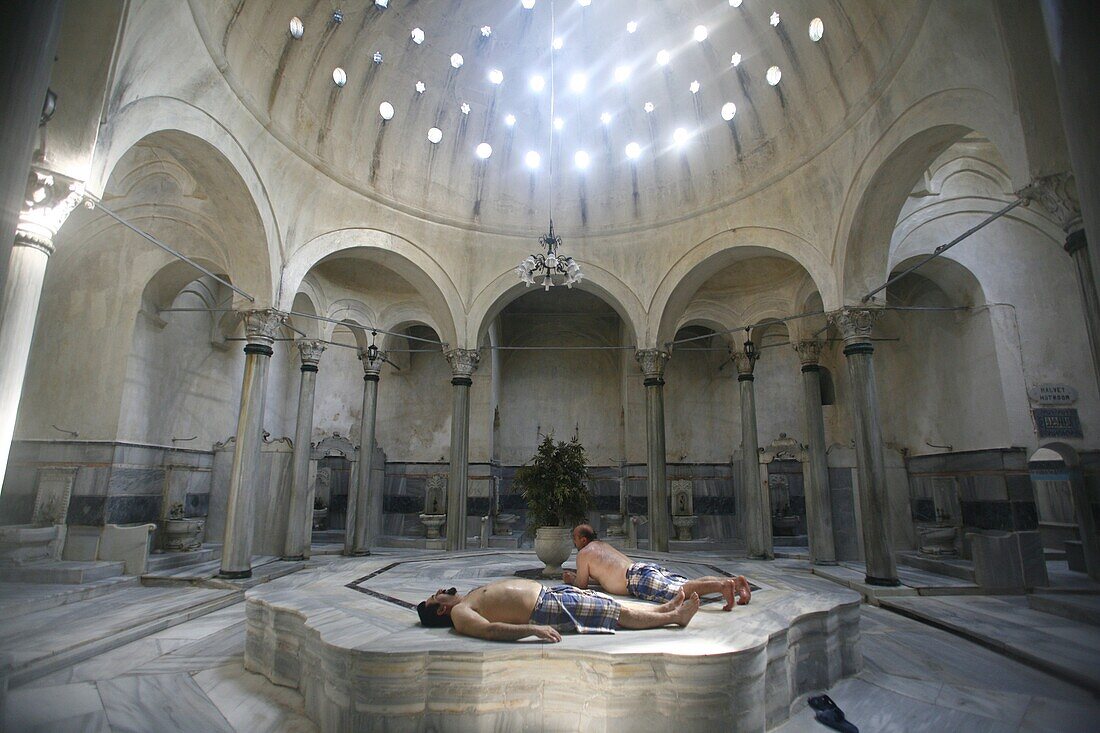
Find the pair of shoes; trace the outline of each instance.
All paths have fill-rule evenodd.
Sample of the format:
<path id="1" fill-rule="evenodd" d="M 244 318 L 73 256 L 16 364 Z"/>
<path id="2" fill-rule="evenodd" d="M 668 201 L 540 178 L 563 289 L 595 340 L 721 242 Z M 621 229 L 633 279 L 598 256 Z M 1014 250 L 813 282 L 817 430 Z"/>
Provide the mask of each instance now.
<path id="1" fill-rule="evenodd" d="M 808 699 L 807 703 L 815 712 L 815 719 L 827 727 L 845 733 L 859 733 L 858 728 L 847 720 L 843 712 L 829 696 L 822 694 Z"/>

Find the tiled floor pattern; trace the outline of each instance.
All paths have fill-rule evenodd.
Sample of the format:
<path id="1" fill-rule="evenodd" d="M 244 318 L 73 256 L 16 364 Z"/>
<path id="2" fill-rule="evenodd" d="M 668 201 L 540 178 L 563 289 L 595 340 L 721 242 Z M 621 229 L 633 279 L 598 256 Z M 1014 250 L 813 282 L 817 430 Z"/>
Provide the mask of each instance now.
<path id="1" fill-rule="evenodd" d="M 316 726 L 304 716 L 301 695 L 243 670 L 244 603 L 237 604 L 146 637 L 11 690 L 0 717 L 0 729 L 6 733 L 84 731 L 250 731 L 316 731 Z M 864 733 L 883 731 L 1081 731 L 1100 717 L 1100 702 L 1082 689 L 958 637 L 888 611 L 864 605 L 861 620 L 864 671 L 840 683 L 828 692 Z M 826 591 L 830 583 L 809 573 L 805 562 L 780 560 L 767 564 L 770 573 L 781 573 L 789 586 Z M 812 710 L 802 707 L 778 730 L 787 733 L 827 729 L 813 721 Z M 308 574 L 296 573 L 271 582 L 291 586 L 304 581 Z M 1067 645 L 1075 644 L 1075 633 L 1067 630 Z M 964 603 L 981 599 L 964 597 L 953 600 Z M 420 553 L 394 552 L 404 558 Z"/>

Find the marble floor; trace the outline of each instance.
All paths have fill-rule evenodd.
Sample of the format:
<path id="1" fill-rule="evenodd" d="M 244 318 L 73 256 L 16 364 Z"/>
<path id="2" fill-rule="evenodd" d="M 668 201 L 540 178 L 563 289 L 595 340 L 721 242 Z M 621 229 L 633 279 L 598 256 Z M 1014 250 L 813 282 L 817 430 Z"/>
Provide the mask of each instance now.
<path id="1" fill-rule="evenodd" d="M 314 731 L 318 728 L 305 716 L 303 698 L 293 689 L 278 686 L 244 669 L 245 603 L 238 603 L 150 635 L 12 688 L 0 712 L 0 730 L 5 732 L 62 731 Z M 858 675 L 840 681 L 828 692 L 862 731 L 1087 731 L 1100 716 L 1100 700 L 1081 688 L 952 634 L 882 608 L 864 604 L 860 616 L 864 668 Z M 783 560 L 767 563 L 769 572 L 783 572 L 788 584 L 818 592 L 831 592 L 836 585 L 810 573 L 806 562 Z M 798 701 L 787 722 L 774 729 L 786 733 L 828 729 L 813 721 L 812 711 Z M 303 582 L 303 572 L 271 580 L 268 586 L 289 588 Z M 47 639 L 55 630 L 22 625 L 26 636 Z M 1063 628 L 1068 646 L 1075 643 L 1074 627 L 1061 620 L 1048 626 Z M 385 554 L 406 559 L 423 553 L 396 550 Z M 353 560 L 328 558 L 334 572 Z M 978 598 L 958 596 L 951 600 L 962 605 Z M 163 601 L 149 599 L 151 613 Z"/>

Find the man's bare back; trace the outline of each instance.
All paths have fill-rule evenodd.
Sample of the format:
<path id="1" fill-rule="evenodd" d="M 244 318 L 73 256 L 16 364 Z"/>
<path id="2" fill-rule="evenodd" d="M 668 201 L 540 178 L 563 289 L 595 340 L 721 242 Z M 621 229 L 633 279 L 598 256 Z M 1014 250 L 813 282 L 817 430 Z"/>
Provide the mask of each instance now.
<path id="1" fill-rule="evenodd" d="M 571 573 L 562 576 L 564 581 L 585 589 L 592 580 L 598 583 L 605 592 L 617 595 L 628 595 L 626 575 L 627 569 L 634 563 L 631 559 L 607 543 L 598 540 L 594 540 L 587 543 L 577 554 L 577 571 L 575 576 Z"/>

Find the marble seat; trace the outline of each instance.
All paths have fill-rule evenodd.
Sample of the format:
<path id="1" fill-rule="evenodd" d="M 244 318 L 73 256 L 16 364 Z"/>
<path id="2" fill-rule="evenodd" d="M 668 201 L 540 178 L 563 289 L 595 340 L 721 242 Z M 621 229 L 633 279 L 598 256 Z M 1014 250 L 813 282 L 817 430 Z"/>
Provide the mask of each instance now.
<path id="1" fill-rule="evenodd" d="M 607 636 L 567 635 L 559 644 L 487 642 L 420 626 L 413 607 L 443 584 L 465 590 L 540 565 L 532 553 L 483 551 L 432 557 L 374 558 L 300 576 L 293 588 L 258 587 L 248 592 L 245 666 L 276 683 L 301 690 L 308 714 L 326 731 L 377 730 L 670 730 L 675 729 L 761 731 L 787 720 L 793 700 L 807 691 L 826 688 L 859 670 L 859 595 L 849 591 L 808 592 L 767 574 L 749 576 L 757 588 L 751 604 L 725 613 L 718 602 L 705 604 L 689 627 L 615 633 Z M 739 570 L 736 564 L 709 565 L 656 557 L 671 568 L 692 577 Z"/>

